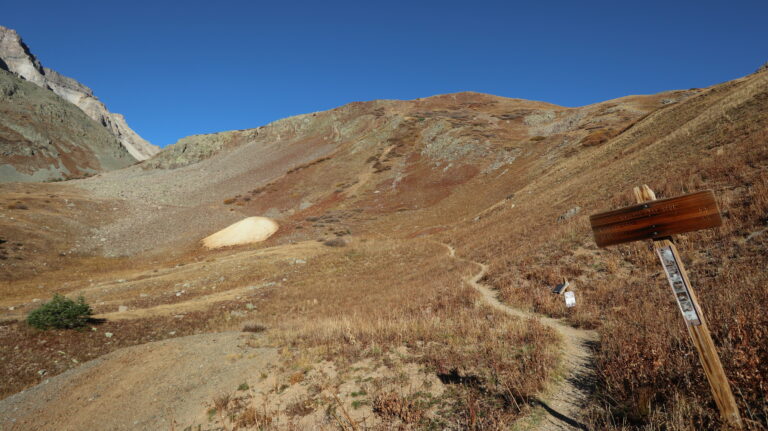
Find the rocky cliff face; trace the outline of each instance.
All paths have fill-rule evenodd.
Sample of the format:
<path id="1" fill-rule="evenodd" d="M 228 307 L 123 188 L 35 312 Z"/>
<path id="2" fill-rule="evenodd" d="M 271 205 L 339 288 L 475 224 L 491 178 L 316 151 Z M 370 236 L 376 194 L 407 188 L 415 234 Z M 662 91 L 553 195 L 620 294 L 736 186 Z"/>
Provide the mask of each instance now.
<path id="1" fill-rule="evenodd" d="M 14 30 L 0 26 L 0 68 L 9 71 L 22 78 L 39 86 L 52 91 L 67 101 L 77 106 L 92 119 L 99 123 L 115 136 L 127 151 L 137 160 L 144 160 L 159 152 L 159 147 L 151 144 L 142 138 L 129 127 L 122 115 L 109 112 L 104 104 L 94 96 L 92 90 L 77 81 L 42 66 Z"/>

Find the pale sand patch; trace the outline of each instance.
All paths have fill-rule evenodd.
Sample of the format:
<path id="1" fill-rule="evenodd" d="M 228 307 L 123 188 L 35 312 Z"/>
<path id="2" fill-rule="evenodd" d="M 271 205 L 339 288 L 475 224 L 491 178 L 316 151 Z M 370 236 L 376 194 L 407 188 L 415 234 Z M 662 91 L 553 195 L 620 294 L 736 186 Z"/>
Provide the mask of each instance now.
<path id="1" fill-rule="evenodd" d="M 207 237 L 202 240 L 204 247 L 211 249 L 228 246 L 252 243 L 264 241 L 275 233 L 279 228 L 278 224 L 271 219 L 264 217 L 248 217 L 225 228 Z"/>

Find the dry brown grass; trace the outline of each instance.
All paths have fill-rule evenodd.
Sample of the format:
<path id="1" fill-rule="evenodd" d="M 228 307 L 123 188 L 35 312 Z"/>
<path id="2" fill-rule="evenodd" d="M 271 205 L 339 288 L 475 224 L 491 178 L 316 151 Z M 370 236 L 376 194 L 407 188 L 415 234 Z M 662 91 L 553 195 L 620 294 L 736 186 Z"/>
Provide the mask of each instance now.
<path id="1" fill-rule="evenodd" d="M 416 239 L 408 242 L 381 240 L 357 241 L 344 248 L 320 248 L 323 254 L 308 258 L 306 265 L 290 265 L 267 259 L 233 259 L 232 278 L 241 282 L 275 279 L 279 282 L 244 295 L 240 300 L 215 303 L 206 311 L 186 313 L 183 319 L 168 317 L 109 322 L 94 326 L 98 330 L 45 332 L 31 330 L 21 323 L 8 324 L 0 334 L 2 339 L 0 375 L 4 376 L 3 394 L 7 395 L 83 362 L 122 347 L 172 337 L 204 332 L 239 329 L 264 332 L 272 345 L 294 351 L 287 357 L 305 356 L 304 361 L 330 360 L 341 369 L 364 358 L 373 358 L 386 365 L 388 356 L 403 346 L 412 352 L 408 360 L 439 376 L 452 389 L 443 402 L 451 405 L 437 419 L 426 413 L 436 406 L 413 402 L 411 413 L 393 416 L 382 410 L 380 420 L 403 422 L 403 415 L 420 428 L 426 423 L 463 424 L 476 428 L 499 427 L 510 423 L 523 411 L 529 398 L 536 394 L 556 367 L 558 354 L 556 334 L 535 322 L 521 321 L 490 309 L 481 303 L 475 291 L 461 280 L 477 269 L 450 259 L 439 245 Z M 241 404 L 229 425 L 234 429 L 251 429 L 266 426 L 269 415 Z M 200 276 L 208 262 L 186 264 L 182 269 L 194 271 L 186 275 L 194 279 Z M 301 383 L 304 374 L 288 369 L 285 380 L 290 385 Z M 229 278 L 228 266 L 219 264 L 218 269 Z M 116 334 L 107 340 L 105 332 Z M 42 377 L 37 372 L 41 369 L 47 370 Z"/>
<path id="2" fill-rule="evenodd" d="M 557 363 L 556 335 L 535 321 L 522 321 L 495 311 L 479 303 L 476 292 L 460 280 L 472 269 L 447 258 L 439 245 L 416 241 L 406 246 L 394 242 L 370 241 L 343 254 L 341 262 L 336 258 L 318 264 L 311 277 L 299 281 L 291 287 L 277 292 L 264 303 L 263 315 L 274 345 L 311 349 L 321 358 L 343 364 L 369 357 L 378 358 L 402 345 L 419 352 L 417 361 L 456 385 L 457 393 L 455 414 L 468 411 L 465 402 L 470 393 L 487 408 L 487 413 L 499 425 L 510 422 L 519 412 L 518 407 L 539 391 Z M 419 262 L 417 269 L 411 262 Z"/>
<path id="3" fill-rule="evenodd" d="M 655 255 L 641 242 L 597 250 L 591 236 L 587 215 L 634 203 L 630 188 L 643 183 L 650 184 L 662 198 L 709 188 L 714 189 L 726 221 L 722 228 L 677 236 L 676 240 L 697 290 L 748 429 L 768 428 L 768 405 L 765 401 L 768 384 L 768 316 L 763 309 L 768 300 L 768 251 L 768 101 L 764 75 L 739 84 L 729 83 L 716 87 L 685 103 L 655 113 L 632 128 L 629 138 L 621 135 L 602 146 L 591 147 L 516 194 L 517 208 L 488 216 L 454 240 L 459 248 L 474 250 L 475 259 L 492 263 L 487 281 L 498 288 L 506 302 L 569 320 L 575 325 L 598 328 L 602 341 L 596 354 L 599 383 L 591 416 L 595 429 L 664 429 L 687 430 L 712 429 L 719 426 L 718 416 L 697 357 Z M 578 306 L 570 311 L 549 289 L 566 276 L 575 284 Z M 580 215 L 562 223 L 556 222 L 557 216 L 576 204 L 582 207 Z M 472 233 L 479 231 L 489 232 L 480 238 Z"/>
<path id="4" fill-rule="evenodd" d="M 370 240 L 344 249 L 335 249 L 308 262 L 303 273 L 281 288 L 271 290 L 269 296 L 256 303 L 259 314 L 259 325 L 269 328 L 266 332 L 270 345 L 290 348 L 291 357 L 301 356 L 300 363 L 332 362 L 341 370 L 360 360 L 373 359 L 387 367 L 390 355 L 405 346 L 411 353 L 406 360 L 420 365 L 427 372 L 435 373 L 451 389 L 441 405 L 450 405 L 437 415 L 435 404 L 418 401 L 419 394 L 398 393 L 400 404 L 394 403 L 392 395 L 378 394 L 373 406 L 378 426 L 399 424 L 411 427 L 446 426 L 462 429 L 488 429 L 508 426 L 526 408 L 528 400 L 539 392 L 556 367 L 558 355 L 557 338 L 552 331 L 533 321 L 522 321 L 498 312 L 482 304 L 474 290 L 462 282 L 462 278 L 476 269 L 450 259 L 439 245 L 419 240 L 404 245 L 398 241 Z M 352 409 L 347 403 L 339 401 L 333 410 L 340 429 L 359 429 L 343 413 L 343 409 Z M 288 367 L 285 376 L 286 385 L 295 385 L 304 379 L 302 368 Z M 244 409 L 235 413 L 233 423 L 238 423 L 250 410 Z M 218 324 L 223 330 L 237 323 L 220 320 Z M 311 403 L 324 404 L 321 399 Z"/>
<path id="5" fill-rule="evenodd" d="M 611 129 L 599 129 L 592 132 L 581 140 L 580 144 L 585 147 L 596 146 L 601 144 L 607 141 L 614 136 L 615 136 L 616 132 Z"/>

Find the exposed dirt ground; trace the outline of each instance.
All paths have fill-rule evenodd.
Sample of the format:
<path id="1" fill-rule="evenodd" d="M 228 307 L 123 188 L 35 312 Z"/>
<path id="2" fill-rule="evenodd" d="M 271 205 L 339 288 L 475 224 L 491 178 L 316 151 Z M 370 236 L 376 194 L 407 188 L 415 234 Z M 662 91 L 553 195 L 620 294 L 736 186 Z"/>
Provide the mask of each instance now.
<path id="1" fill-rule="evenodd" d="M 6 429 L 31 430 L 84 430 L 89 429 L 134 430 L 141 429 L 152 430 L 171 429 L 171 422 L 189 423 L 205 421 L 205 406 L 214 395 L 237 388 L 248 376 L 268 372 L 277 362 L 277 349 L 249 347 L 249 341 L 254 335 L 236 332 L 197 335 L 150 343 L 119 350 L 45 381 L 40 385 L 5 399 L 0 406 L 1 428 Z"/>

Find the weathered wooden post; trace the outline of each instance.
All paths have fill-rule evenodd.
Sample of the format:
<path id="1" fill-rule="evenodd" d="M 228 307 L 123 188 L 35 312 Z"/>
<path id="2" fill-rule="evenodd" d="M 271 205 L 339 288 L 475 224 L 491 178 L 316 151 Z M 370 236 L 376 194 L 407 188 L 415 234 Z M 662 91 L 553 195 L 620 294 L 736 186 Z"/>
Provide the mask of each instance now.
<path id="1" fill-rule="evenodd" d="M 700 360 L 722 418 L 731 425 L 739 428 L 743 426 L 736 402 L 713 342 L 704 316 L 677 249 L 672 241 L 671 235 L 720 226 L 722 219 L 712 191 L 700 192 L 657 201 L 655 195 L 647 185 L 633 188 L 638 205 L 593 215 L 590 220 L 596 242 L 599 247 L 652 238 L 655 251 L 662 264 L 686 324 L 690 336 L 698 352 Z"/>

